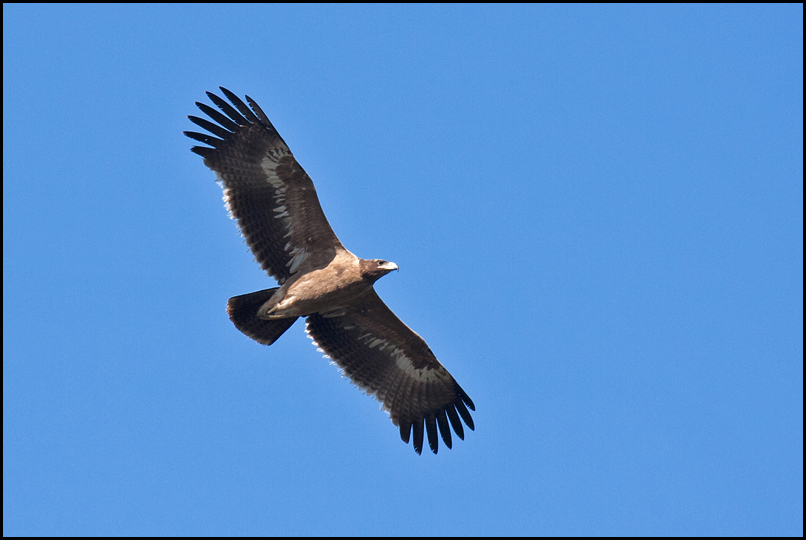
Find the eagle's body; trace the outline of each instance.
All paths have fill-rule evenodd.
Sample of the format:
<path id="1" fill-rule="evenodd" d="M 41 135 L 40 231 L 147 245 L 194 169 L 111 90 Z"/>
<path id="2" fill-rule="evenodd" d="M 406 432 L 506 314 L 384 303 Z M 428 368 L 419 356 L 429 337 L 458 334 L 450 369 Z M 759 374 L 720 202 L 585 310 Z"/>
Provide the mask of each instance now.
<path id="1" fill-rule="evenodd" d="M 438 452 L 437 427 L 447 447 L 452 447 L 449 423 L 460 438 L 464 438 L 460 416 L 472 430 L 474 425 L 466 406 L 475 409 L 471 400 L 437 359 L 422 338 L 400 321 L 378 296 L 372 284 L 398 266 L 380 259 L 360 259 L 344 248 L 324 216 L 311 179 L 300 166 L 263 111 L 247 96 L 251 109 L 227 89 L 220 88 L 235 107 L 208 91 L 208 96 L 225 114 L 198 102 L 197 106 L 218 124 L 192 116 L 188 118 L 217 137 L 195 132 L 184 132 L 188 136 L 211 146 L 192 148 L 216 174 L 223 187 L 227 204 L 258 262 L 281 286 L 231 298 L 228 303 L 229 318 L 241 332 L 261 343 L 271 345 L 300 317 L 306 317 L 307 334 L 358 386 L 380 400 L 407 443 L 413 430 L 415 451 L 421 452 L 425 427 L 431 449 Z"/>
<path id="2" fill-rule="evenodd" d="M 301 268 L 299 272 L 291 276 L 258 311 L 257 316 L 261 319 L 278 319 L 294 316 L 306 316 L 313 313 L 326 312 L 347 305 L 371 290 L 373 282 L 387 273 L 398 268 L 394 263 L 376 260 L 368 261 L 360 259 L 345 249 L 340 249 L 331 261 L 307 269 Z"/>

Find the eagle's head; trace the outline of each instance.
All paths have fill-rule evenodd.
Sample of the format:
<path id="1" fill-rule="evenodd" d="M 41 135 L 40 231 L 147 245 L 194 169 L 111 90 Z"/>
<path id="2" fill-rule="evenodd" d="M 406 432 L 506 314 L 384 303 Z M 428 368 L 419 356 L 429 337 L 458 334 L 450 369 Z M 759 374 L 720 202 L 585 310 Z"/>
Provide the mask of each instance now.
<path id="1" fill-rule="evenodd" d="M 398 264 L 380 259 L 374 259 L 372 260 L 361 260 L 360 265 L 362 277 L 371 283 L 373 283 L 388 273 L 394 270 L 399 270 Z"/>

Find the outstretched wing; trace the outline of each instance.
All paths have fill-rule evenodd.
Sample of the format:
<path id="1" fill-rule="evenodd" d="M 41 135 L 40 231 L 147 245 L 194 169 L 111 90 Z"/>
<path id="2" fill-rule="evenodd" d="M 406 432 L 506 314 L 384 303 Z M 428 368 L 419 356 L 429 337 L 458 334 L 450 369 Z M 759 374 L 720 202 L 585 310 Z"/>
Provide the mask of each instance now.
<path id="1" fill-rule="evenodd" d="M 221 87 L 223 93 L 233 105 L 211 92 L 206 93 L 224 114 L 200 102 L 195 105 L 215 122 L 193 116 L 187 118 L 211 134 L 186 131 L 185 135 L 210 146 L 194 146 L 191 150 L 204 158 L 204 163 L 215 172 L 224 190 L 224 198 L 232 217 L 236 219 L 243 235 L 260 266 L 281 284 L 304 264 L 308 267 L 324 266 L 334 257 L 337 250 L 343 248 L 324 215 L 311 179 L 295 159 L 288 147 L 259 106 L 246 95 L 249 108 L 233 93 Z"/>
<path id="2" fill-rule="evenodd" d="M 475 427 L 467 407 L 475 411 L 473 403 L 456 381 L 436 358 L 424 340 L 397 317 L 372 289 L 357 302 L 347 309 L 330 314 L 314 314 L 307 317 L 307 332 L 322 351 L 340 366 L 348 377 L 362 389 L 379 400 L 395 425 L 399 426 L 402 440 L 408 444 L 413 429 L 415 450 L 418 454 L 422 451 L 424 424 L 430 448 L 436 454 L 438 449 L 437 427 L 447 447 L 452 447 L 449 423 L 460 438 L 465 438 L 460 416 L 470 429 Z"/>

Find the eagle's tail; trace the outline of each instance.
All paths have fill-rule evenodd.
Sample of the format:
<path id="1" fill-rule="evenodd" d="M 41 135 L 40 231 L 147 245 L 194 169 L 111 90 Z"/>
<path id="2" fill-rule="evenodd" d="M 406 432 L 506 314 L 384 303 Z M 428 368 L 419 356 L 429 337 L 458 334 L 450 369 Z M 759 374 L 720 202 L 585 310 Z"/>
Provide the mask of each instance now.
<path id="1" fill-rule="evenodd" d="M 279 288 L 272 288 L 230 298 L 228 302 L 227 310 L 229 317 L 235 326 L 244 334 L 258 342 L 267 345 L 274 343 L 287 329 L 291 327 L 298 317 L 294 317 L 266 320 L 257 318 L 257 311 Z"/>

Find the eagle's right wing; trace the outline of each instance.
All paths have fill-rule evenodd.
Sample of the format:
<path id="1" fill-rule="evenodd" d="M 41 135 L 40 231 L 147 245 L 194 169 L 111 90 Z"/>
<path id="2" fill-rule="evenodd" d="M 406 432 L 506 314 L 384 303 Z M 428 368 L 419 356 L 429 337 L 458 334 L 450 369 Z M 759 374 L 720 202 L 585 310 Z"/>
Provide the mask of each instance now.
<path id="1" fill-rule="evenodd" d="M 474 410 L 473 402 L 450 374 L 434 355 L 424 340 L 400 320 L 372 289 L 352 304 L 331 313 L 308 315 L 307 320 L 307 332 L 321 350 L 343 369 L 343 373 L 362 389 L 379 400 L 395 425 L 399 426 L 402 440 L 408 444 L 412 431 L 414 449 L 419 455 L 423 444 L 424 426 L 431 450 L 436 454 L 438 447 L 437 426 L 448 449 L 452 446 L 449 422 L 460 439 L 465 436 L 460 416 L 470 429 L 474 429 L 474 423 L 467 408 Z"/>
<path id="2" fill-rule="evenodd" d="M 221 90 L 234 106 L 215 94 L 208 92 L 208 96 L 225 114 L 197 101 L 198 108 L 217 123 L 193 116 L 188 119 L 213 135 L 187 131 L 185 135 L 210 146 L 194 146 L 191 150 L 204 158 L 204 163 L 214 171 L 224 190 L 224 197 L 232 217 L 236 219 L 241 231 L 256 259 L 264 270 L 281 284 L 302 265 L 317 267 L 326 265 L 342 246 L 329 224 L 322 210 L 311 179 L 295 159 L 288 147 L 259 106 L 247 96 L 248 107 L 233 93 L 221 86 Z"/>

